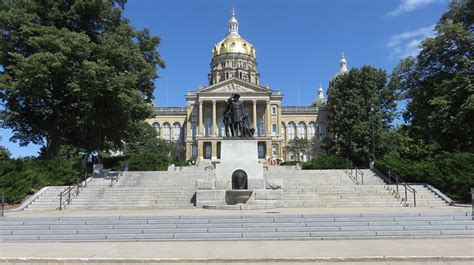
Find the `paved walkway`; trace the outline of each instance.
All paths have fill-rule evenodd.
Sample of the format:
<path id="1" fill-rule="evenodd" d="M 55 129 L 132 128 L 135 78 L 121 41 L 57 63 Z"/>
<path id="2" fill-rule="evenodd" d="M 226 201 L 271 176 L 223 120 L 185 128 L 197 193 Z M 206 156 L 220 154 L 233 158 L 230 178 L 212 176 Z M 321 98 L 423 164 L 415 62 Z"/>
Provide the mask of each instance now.
<path id="1" fill-rule="evenodd" d="M 177 262 L 193 264 L 211 263 L 216 264 L 225 264 L 230 262 L 253 263 L 271 263 L 284 262 L 288 263 L 303 262 L 307 263 L 330 262 L 345 262 L 350 265 L 359 262 L 376 262 L 380 264 L 402 263 L 413 264 L 432 264 L 436 262 L 440 264 L 472 264 L 474 260 L 474 239 L 401 239 L 399 240 L 339 240 L 317 241 L 258 241 L 236 242 L 231 241 L 219 242 L 115 242 L 41 243 L 0 243 L 0 261 L 18 262 L 26 257 L 32 262 L 54 264 L 63 262 L 67 264 L 82 263 L 86 261 L 93 263 L 104 263 L 118 264 L 131 263 L 152 264 L 160 262 L 172 263 Z"/>
<path id="2" fill-rule="evenodd" d="M 372 264 L 401 264 L 460 265 L 474 264 L 474 239 L 469 238 L 445 239 L 406 239 L 342 240 L 236 241 L 133 242 L 97 242 L 5 243 L 0 242 L 0 264 L 162 264 L 276 264 Z M 458 212 L 469 212 L 471 208 L 461 207 L 441 207 L 437 208 L 317 208 L 235 211 L 194 209 L 178 210 L 70 211 L 24 211 L 6 213 L 10 217 L 94 216 L 157 215 L 188 215 L 197 216 L 267 214 L 277 213 L 284 214 L 361 214 L 426 213 L 447 214 Z"/>

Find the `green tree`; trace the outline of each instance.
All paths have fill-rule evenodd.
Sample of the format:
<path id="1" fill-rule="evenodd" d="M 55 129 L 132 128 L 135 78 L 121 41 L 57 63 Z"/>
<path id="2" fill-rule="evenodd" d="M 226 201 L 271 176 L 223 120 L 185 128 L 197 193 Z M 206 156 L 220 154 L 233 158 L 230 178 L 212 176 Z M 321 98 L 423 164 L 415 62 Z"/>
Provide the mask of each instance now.
<path id="1" fill-rule="evenodd" d="M 4 106 L 2 126 L 13 130 L 12 140 L 24 145 L 31 143 L 45 144 L 45 157 L 58 156 L 62 145 L 68 145 L 89 151 L 122 148 L 125 139 L 130 138 L 141 121 L 152 115 L 152 108 L 150 104 L 154 87 L 153 79 L 157 78 L 157 66 L 165 67 L 156 49 L 160 39 L 151 35 L 148 29 L 140 30 L 134 29 L 123 15 L 125 0 L 71 0 L 65 1 L 43 0 L 6 0 L 0 2 L 0 29 L 2 36 L 2 43 L 0 47 L 0 99 Z"/>
<path id="2" fill-rule="evenodd" d="M 285 152 L 288 153 L 292 152 L 295 156 L 297 162 L 301 160 L 300 153 L 304 153 L 308 156 L 310 156 L 313 150 L 314 145 L 309 141 L 306 139 L 297 137 L 293 139 L 288 141 L 288 143 L 284 148 Z"/>
<path id="3" fill-rule="evenodd" d="M 0 145 L 0 160 L 6 160 L 10 158 L 11 154 L 9 150 L 5 147 Z"/>
<path id="4" fill-rule="evenodd" d="M 173 144 L 159 139 L 156 131 L 152 126 L 145 122 L 141 122 L 137 128 L 136 133 L 132 134 L 135 135 L 129 140 L 124 149 L 126 157 L 129 157 L 129 169 L 141 171 L 148 170 L 167 170 L 171 160 L 170 157 L 172 154 L 173 148 Z"/>
<path id="5" fill-rule="evenodd" d="M 391 123 L 396 115 L 396 101 L 398 97 L 395 80 L 388 81 L 388 77 L 385 71 L 381 69 L 377 69 L 370 66 L 364 66 L 360 69 L 354 68 L 347 73 L 337 77 L 333 82 L 329 90 L 328 103 L 328 130 L 334 136 L 325 140 L 325 145 L 328 153 L 337 155 L 349 158 L 359 165 L 367 165 L 371 158 L 374 147 L 375 149 L 375 156 L 378 157 L 385 153 L 388 147 L 382 140 L 385 134 L 389 129 Z M 374 141 L 372 141 L 372 130 L 374 134 Z"/>
<path id="6" fill-rule="evenodd" d="M 451 4 L 449 10 L 444 14 L 435 28 L 435 36 L 422 41 L 420 53 L 415 58 L 409 57 L 401 61 L 394 71 L 399 80 L 405 96 L 408 100 L 407 109 L 404 115 L 405 120 L 410 124 L 409 128 L 411 137 L 416 138 L 431 145 L 439 145 L 441 150 L 452 151 L 463 151 L 474 152 L 474 32 L 473 20 L 474 14 L 474 0 L 454 0 Z"/>

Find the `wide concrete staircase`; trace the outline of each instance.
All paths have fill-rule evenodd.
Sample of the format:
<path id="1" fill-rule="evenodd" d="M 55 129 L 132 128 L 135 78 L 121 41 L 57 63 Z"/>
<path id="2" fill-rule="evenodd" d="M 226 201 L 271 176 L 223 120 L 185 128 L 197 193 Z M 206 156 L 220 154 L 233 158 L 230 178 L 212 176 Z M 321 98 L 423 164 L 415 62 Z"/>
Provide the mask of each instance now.
<path id="1" fill-rule="evenodd" d="M 215 177 L 215 173 L 200 165 L 195 167 L 175 168 L 171 171 L 151 172 L 126 172 L 110 188 L 112 181 L 108 178 L 94 178 L 82 189 L 77 197 L 73 195 L 70 204 L 64 205 L 67 210 L 80 209 L 135 209 L 139 208 L 156 209 L 181 208 L 194 208 L 195 190 L 196 179 L 211 179 Z M 399 186 L 400 199 L 393 192 L 394 186 L 386 185 L 380 177 L 370 170 L 361 170 L 364 174 L 364 183 L 359 185 L 350 178 L 344 170 L 297 170 L 293 167 L 272 166 L 263 174 L 266 179 L 283 179 L 283 197 L 284 207 L 393 207 L 414 206 L 412 193 L 407 193 L 407 200 L 404 199 L 404 186 Z M 30 210 L 54 210 L 59 208 L 59 193 L 68 187 L 49 187 L 25 209 Z M 436 207 L 448 205 L 445 201 L 426 187 L 422 185 L 412 185 L 416 190 L 416 207 Z"/>
<path id="2" fill-rule="evenodd" d="M 131 241 L 152 240 L 157 241 L 190 240 L 280 240 L 297 239 L 301 240 L 336 239 L 430 238 L 459 238 L 463 237 L 474 238 L 474 223 L 470 212 L 444 212 L 430 213 L 424 212 L 418 213 L 414 212 L 387 214 L 304 214 L 292 215 L 271 213 L 250 215 L 176 216 L 99 216 L 77 217 L 10 217 L 0 218 L 0 241 L 101 241 L 117 240 L 124 241 Z"/>
<path id="3" fill-rule="evenodd" d="M 283 179 L 283 199 L 285 207 L 394 207 L 413 206 L 412 195 L 408 194 L 408 197 L 405 203 L 404 194 L 401 198 L 396 198 L 395 194 L 389 191 L 389 186 L 384 183 L 384 181 L 371 170 L 362 170 L 364 177 L 363 184 L 357 185 L 347 174 L 344 170 L 298 170 L 288 167 L 270 167 L 265 173 L 265 178 L 272 179 Z M 417 206 L 426 207 L 435 207 L 448 205 L 441 198 L 422 185 L 414 185 L 417 192 Z M 398 188 L 400 193 L 404 192 L 403 185 Z"/>
<path id="4" fill-rule="evenodd" d="M 73 199 L 71 204 L 66 206 L 67 210 L 80 209 L 138 209 L 142 208 L 149 209 L 188 208 L 194 208 L 195 185 L 196 179 L 203 179 L 210 178 L 212 174 L 205 172 L 172 172 L 167 171 L 163 172 L 125 172 L 111 188 L 110 183 L 106 186 L 100 185 L 89 185 L 77 198 Z"/>

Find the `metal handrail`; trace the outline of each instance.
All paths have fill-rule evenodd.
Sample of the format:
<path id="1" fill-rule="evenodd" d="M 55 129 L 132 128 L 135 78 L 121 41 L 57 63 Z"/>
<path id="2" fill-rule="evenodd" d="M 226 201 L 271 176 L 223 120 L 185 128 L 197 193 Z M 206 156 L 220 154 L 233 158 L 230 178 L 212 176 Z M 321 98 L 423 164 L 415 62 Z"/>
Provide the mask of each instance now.
<path id="1" fill-rule="evenodd" d="M 387 189 L 390 190 L 395 193 L 395 197 L 398 199 L 402 199 L 403 202 L 404 200 L 404 205 L 405 207 L 409 206 L 408 201 L 408 192 L 411 192 L 413 195 L 413 206 L 416 207 L 416 190 L 412 187 L 406 182 L 405 182 L 395 174 L 389 170 L 388 173 L 388 183 L 389 185 Z M 401 197 L 399 189 L 399 185 L 402 185 L 404 188 L 404 198 L 401 198 Z M 392 186 L 391 188 L 392 183 L 392 177 L 395 181 L 395 191 Z"/>
<path id="2" fill-rule="evenodd" d="M 1 205 L 1 217 L 4 217 L 4 210 L 5 198 L 5 194 L 2 190 Z"/>
<path id="3" fill-rule="evenodd" d="M 110 177 L 111 183 L 110 182 L 110 187 L 113 187 L 114 183 L 118 182 L 119 178 L 123 175 L 123 171 L 119 171 L 117 168 L 117 171 L 115 171 L 116 174 L 115 175 L 111 175 Z M 111 173 L 110 171 L 109 173 Z"/>
<path id="4" fill-rule="evenodd" d="M 70 204 L 71 200 L 71 192 L 73 188 L 74 190 L 74 186 L 69 186 L 58 195 L 60 197 L 59 206 L 58 210 L 62 210 L 65 208 L 66 204 Z M 66 196 L 66 200 L 64 201 L 63 198 L 65 196 Z M 64 202 L 63 204 L 63 200 Z M 62 205 L 64 204 L 64 206 Z"/>
<path id="5" fill-rule="evenodd" d="M 76 185 L 71 185 L 64 189 L 58 196 L 60 197 L 58 210 L 62 210 L 66 208 L 66 205 L 68 205 L 71 203 L 72 199 L 77 198 L 80 193 L 83 189 L 83 188 L 87 186 L 87 173 L 85 176 L 84 185 L 82 185 L 79 178 Z"/>
<path id="6" fill-rule="evenodd" d="M 357 185 L 364 184 L 364 174 L 351 160 L 347 159 L 346 160 L 347 162 L 345 171 L 348 176 L 353 180 L 353 182 L 357 184 Z M 361 181 L 359 184 L 359 177 L 360 176 Z"/>

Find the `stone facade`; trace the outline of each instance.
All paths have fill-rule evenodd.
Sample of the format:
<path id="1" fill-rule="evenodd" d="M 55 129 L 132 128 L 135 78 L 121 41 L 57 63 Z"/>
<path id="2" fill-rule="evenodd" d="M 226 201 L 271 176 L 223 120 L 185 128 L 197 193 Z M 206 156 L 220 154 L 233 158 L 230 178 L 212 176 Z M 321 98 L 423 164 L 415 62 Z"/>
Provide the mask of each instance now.
<path id="1" fill-rule="evenodd" d="M 219 160 L 221 140 L 225 134 L 223 120 L 223 112 L 228 98 L 234 93 L 238 93 L 251 123 L 256 130 L 255 137 L 258 141 L 258 159 L 306 160 L 321 152 L 321 140 L 326 137 L 327 119 L 326 101 L 321 85 L 315 100 L 310 106 L 282 106 L 283 94 L 279 91 L 260 85 L 255 48 L 238 34 L 238 22 L 233 11 L 232 17 L 229 21 L 229 33 L 225 38 L 214 46 L 210 72 L 208 76 L 209 85 L 189 92 L 185 95 L 186 107 L 156 108 L 156 114 L 154 118 L 148 120 L 158 131 L 161 139 L 177 142 L 185 146 L 185 159 L 193 158 Z M 295 138 L 306 139 L 312 143 L 311 148 L 296 154 L 286 146 Z M 347 71 L 344 57 L 341 61 L 341 70 Z"/>

